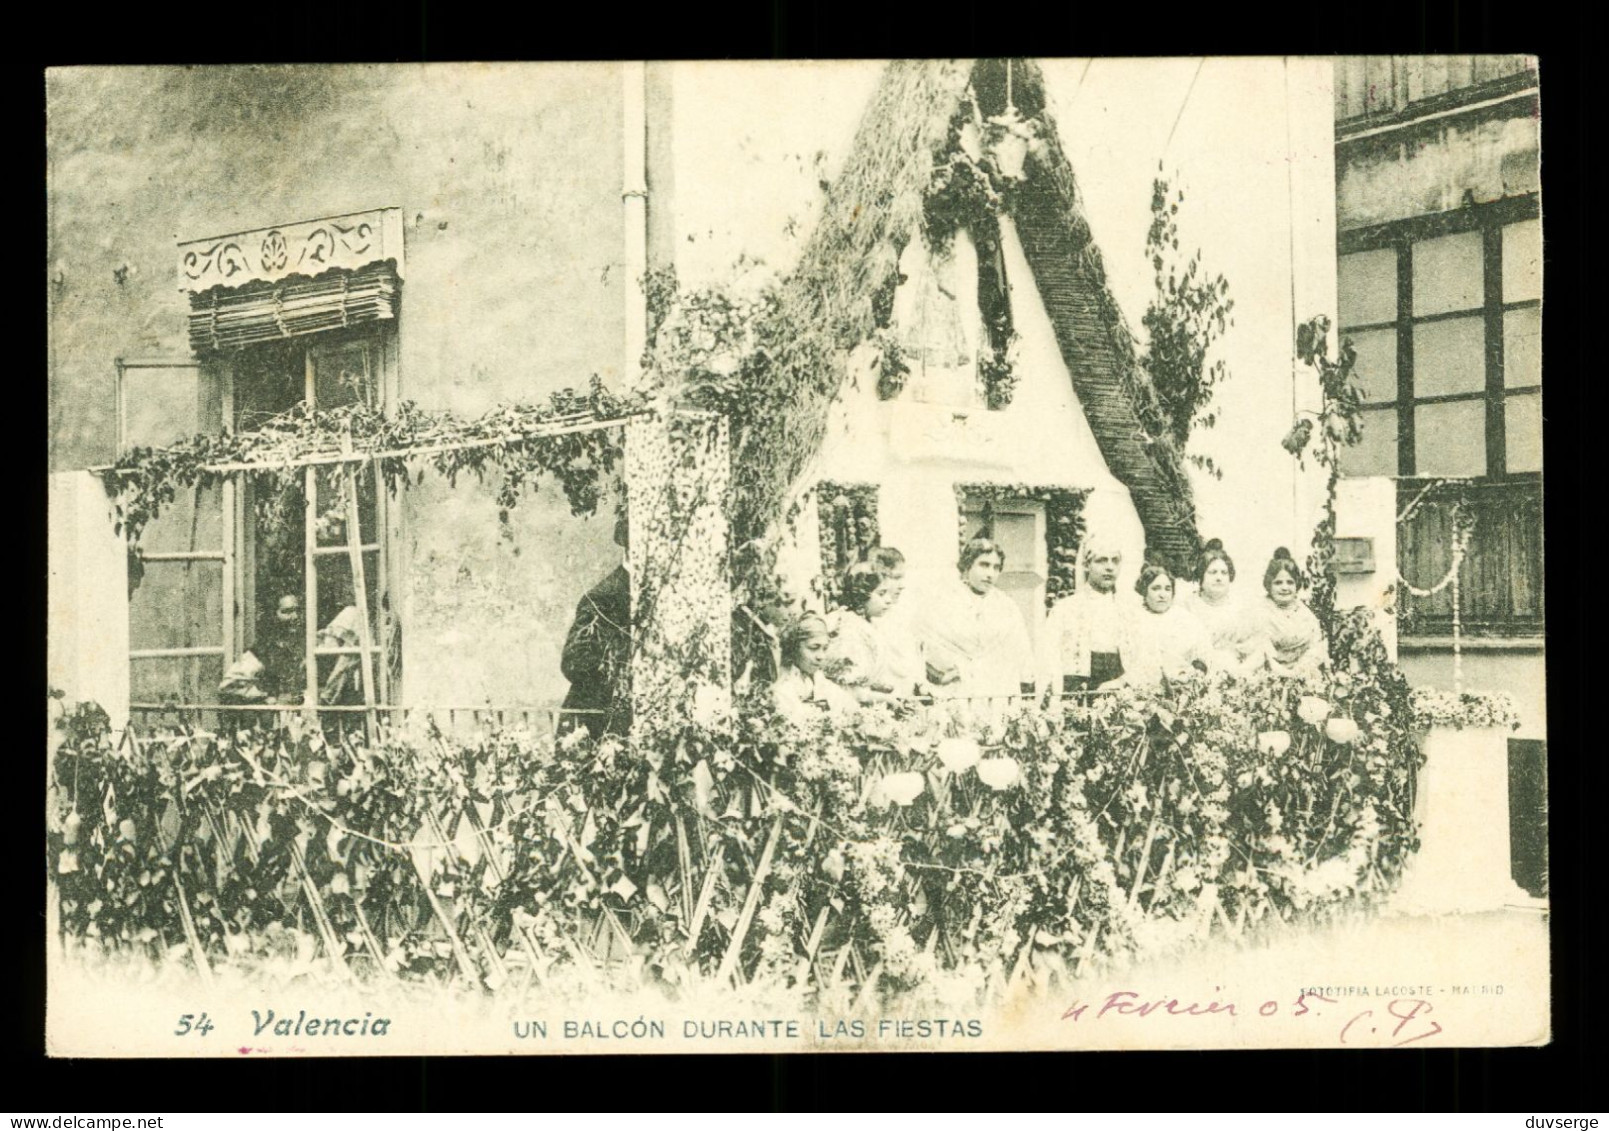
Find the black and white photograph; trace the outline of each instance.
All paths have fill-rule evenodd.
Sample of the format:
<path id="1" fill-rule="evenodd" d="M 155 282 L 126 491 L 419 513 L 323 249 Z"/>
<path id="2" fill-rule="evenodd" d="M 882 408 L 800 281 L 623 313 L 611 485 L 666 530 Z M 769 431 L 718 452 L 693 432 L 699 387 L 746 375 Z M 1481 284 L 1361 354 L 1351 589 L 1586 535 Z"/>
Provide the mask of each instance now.
<path id="1" fill-rule="evenodd" d="M 1541 73 L 1527 54 L 812 61 L 63 66 L 45 72 L 48 430 L 47 1050 L 52 1056 L 130 1058 L 1543 1046 L 1551 1037 L 1543 516 Z"/>

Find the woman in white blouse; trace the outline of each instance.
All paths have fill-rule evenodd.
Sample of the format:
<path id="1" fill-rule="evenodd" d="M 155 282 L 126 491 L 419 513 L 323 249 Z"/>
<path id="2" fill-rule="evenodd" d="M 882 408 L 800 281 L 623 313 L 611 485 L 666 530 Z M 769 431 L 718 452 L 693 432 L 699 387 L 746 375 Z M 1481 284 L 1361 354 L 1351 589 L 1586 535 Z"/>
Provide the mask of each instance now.
<path id="1" fill-rule="evenodd" d="M 1149 561 L 1141 570 L 1135 588 L 1142 598 L 1142 608 L 1133 617 L 1129 661 L 1125 665 L 1127 682 L 1138 687 L 1156 686 L 1165 679 L 1178 678 L 1206 670 L 1212 651 L 1211 642 L 1206 629 L 1194 615 L 1174 602 L 1175 580 L 1163 564 Z"/>
<path id="2" fill-rule="evenodd" d="M 1211 668 L 1229 671 L 1241 670 L 1256 645 L 1246 606 L 1234 589 L 1236 574 L 1234 563 L 1220 539 L 1212 539 L 1205 544 L 1198 559 L 1196 576 L 1200 587 L 1181 600 L 1181 605 L 1201 622 L 1209 635 L 1213 654 L 1210 664 Z"/>
<path id="3" fill-rule="evenodd" d="M 1005 561 L 1004 551 L 990 539 L 979 537 L 966 542 L 958 561 L 958 578 L 920 614 L 917 637 L 926 657 L 927 673 L 939 694 L 962 697 L 1014 696 L 1032 688 L 1034 663 L 1030 639 L 1018 605 L 994 587 Z"/>
<path id="4" fill-rule="evenodd" d="M 1255 640 L 1251 664 L 1285 676 L 1314 675 L 1328 659 L 1327 643 L 1320 621 L 1299 596 L 1307 581 L 1286 547 L 1279 547 L 1263 575 L 1266 600 L 1257 603 L 1250 615 L 1250 624 Z"/>

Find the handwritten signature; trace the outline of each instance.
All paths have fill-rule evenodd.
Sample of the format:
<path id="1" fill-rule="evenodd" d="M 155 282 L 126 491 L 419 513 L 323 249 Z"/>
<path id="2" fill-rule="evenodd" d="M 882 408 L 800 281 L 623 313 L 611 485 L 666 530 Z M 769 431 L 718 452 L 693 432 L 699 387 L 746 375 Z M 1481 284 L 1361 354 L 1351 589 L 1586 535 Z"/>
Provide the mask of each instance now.
<path id="1" fill-rule="evenodd" d="M 1338 999 L 1304 991 L 1289 1005 L 1288 1016 L 1313 1018 L 1347 1016 L 1337 1035 L 1338 1044 L 1359 1047 L 1367 1045 L 1400 1047 L 1435 1036 L 1444 1030 L 1440 1023 L 1429 1018 L 1435 1007 L 1427 999 L 1410 997 L 1392 998 L 1381 1008 L 1372 1007 L 1355 1012 L 1322 1009 L 1342 1004 Z M 1062 1014 L 1063 1021 L 1098 1022 L 1108 1017 L 1148 1016 L 1193 1017 L 1218 1016 L 1270 1018 L 1288 1010 L 1278 999 L 1265 1000 L 1254 1009 L 1243 1010 L 1237 1002 L 1217 999 L 1184 1001 L 1171 997 L 1144 998 L 1135 991 L 1121 990 L 1110 993 L 1100 1005 L 1076 1001 Z"/>

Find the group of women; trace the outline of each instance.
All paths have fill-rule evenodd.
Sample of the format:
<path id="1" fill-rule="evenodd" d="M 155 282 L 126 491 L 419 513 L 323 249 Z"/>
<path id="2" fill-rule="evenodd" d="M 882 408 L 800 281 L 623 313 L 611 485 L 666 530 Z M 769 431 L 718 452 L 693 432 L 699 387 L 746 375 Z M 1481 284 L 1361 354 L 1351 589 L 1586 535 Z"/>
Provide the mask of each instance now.
<path id="1" fill-rule="evenodd" d="M 995 587 L 1006 558 L 998 544 L 980 536 L 962 547 L 955 579 L 914 607 L 904 600 L 904 555 L 888 547 L 848 569 L 841 583 L 841 608 L 825 616 L 807 612 L 782 632 L 782 665 L 773 691 L 779 711 L 794 718 L 889 699 L 919 697 L 989 698 L 1059 691 L 1065 695 L 1121 686 L 1158 686 L 1163 680 L 1209 670 L 1245 674 L 1260 670 L 1296 676 L 1316 671 L 1328 652 L 1320 624 L 1301 598 L 1306 579 L 1286 548 L 1277 549 L 1263 573 L 1263 596 L 1245 600 L 1235 587 L 1235 563 L 1217 539 L 1207 543 L 1199 556 L 1190 593 L 1180 596 L 1178 579 L 1162 563 L 1148 559 L 1139 570 L 1131 598 L 1121 590 L 1122 551 L 1095 538 L 1085 541 L 1082 585 L 1048 612 L 1036 651 L 1017 603 Z"/>

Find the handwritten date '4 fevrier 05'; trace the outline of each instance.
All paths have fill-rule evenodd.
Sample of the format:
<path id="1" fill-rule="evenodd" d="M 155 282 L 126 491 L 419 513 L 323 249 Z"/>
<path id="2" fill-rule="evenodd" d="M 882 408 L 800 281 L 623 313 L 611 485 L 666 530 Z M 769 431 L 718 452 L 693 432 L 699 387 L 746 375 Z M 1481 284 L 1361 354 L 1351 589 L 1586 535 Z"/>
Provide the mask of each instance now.
<path id="1" fill-rule="evenodd" d="M 1429 1018 L 1435 1007 L 1423 998 L 1392 998 L 1383 1007 L 1328 1009 L 1340 1004 L 1337 999 L 1303 991 L 1288 1008 L 1289 1016 L 1341 1022 L 1337 1037 L 1339 1044 L 1352 1046 L 1377 1045 L 1398 1047 L 1430 1038 L 1443 1031 L 1440 1023 Z M 1074 1002 L 1062 1015 L 1063 1021 L 1099 1021 L 1108 1017 L 1164 1017 L 1253 1016 L 1267 1018 L 1286 1012 L 1279 1000 L 1266 1000 L 1254 1009 L 1243 1009 L 1233 1001 L 1184 1001 L 1168 997 L 1142 998 L 1138 993 L 1124 990 L 1110 993 L 1101 1004 Z"/>

